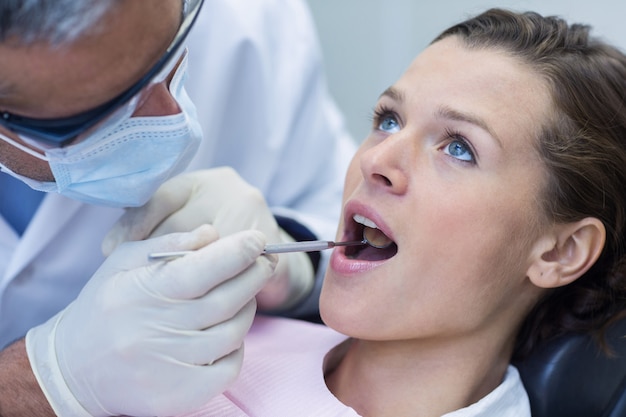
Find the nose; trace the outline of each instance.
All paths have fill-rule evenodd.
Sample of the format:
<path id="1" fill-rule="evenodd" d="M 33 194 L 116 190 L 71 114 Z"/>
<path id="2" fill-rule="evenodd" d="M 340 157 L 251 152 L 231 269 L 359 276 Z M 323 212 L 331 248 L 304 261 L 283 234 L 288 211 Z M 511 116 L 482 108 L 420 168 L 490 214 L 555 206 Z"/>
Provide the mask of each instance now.
<path id="1" fill-rule="evenodd" d="M 381 187 L 385 190 L 394 194 L 400 195 L 406 192 L 409 185 L 410 153 L 409 144 L 402 140 L 400 132 L 399 134 L 389 136 L 379 143 L 363 152 L 360 158 L 361 171 L 366 183 L 375 187 Z"/>
<path id="2" fill-rule="evenodd" d="M 180 109 L 176 100 L 172 95 L 165 81 L 164 81 L 150 87 L 145 93 L 145 96 L 133 114 L 132 117 L 153 116 L 165 116 L 180 113 Z"/>

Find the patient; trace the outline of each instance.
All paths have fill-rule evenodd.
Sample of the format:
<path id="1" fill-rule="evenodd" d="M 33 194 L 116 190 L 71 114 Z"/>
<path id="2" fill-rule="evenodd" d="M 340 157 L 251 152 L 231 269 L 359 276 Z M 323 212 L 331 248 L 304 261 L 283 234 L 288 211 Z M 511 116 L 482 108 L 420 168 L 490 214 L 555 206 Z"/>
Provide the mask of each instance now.
<path id="1" fill-rule="evenodd" d="M 625 299 L 626 149 L 626 57 L 612 47 L 588 36 L 588 28 L 541 16 L 492 10 L 444 31 L 410 66 L 403 76 L 382 94 L 376 107 L 372 131 L 355 156 L 346 177 L 342 220 L 336 237 L 341 240 L 359 239 L 365 228 L 377 228 L 395 243 L 383 250 L 367 247 L 334 249 L 320 300 L 321 316 L 328 327 L 286 319 L 258 318 L 246 342 L 246 357 L 239 380 L 227 391 L 192 416 L 473 416 L 530 416 L 527 396 L 511 360 L 528 354 L 544 339 L 570 332 L 594 332 L 602 341 L 602 331 L 623 312 Z"/>

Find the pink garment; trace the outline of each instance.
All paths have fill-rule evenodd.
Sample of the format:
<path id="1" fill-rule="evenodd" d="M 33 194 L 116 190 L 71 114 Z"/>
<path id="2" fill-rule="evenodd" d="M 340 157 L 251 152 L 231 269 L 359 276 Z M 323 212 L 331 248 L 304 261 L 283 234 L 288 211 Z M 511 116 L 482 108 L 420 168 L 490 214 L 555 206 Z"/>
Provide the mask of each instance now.
<path id="1" fill-rule="evenodd" d="M 244 362 L 240 376 L 229 390 L 211 400 L 199 410 L 179 417 L 359 417 L 354 410 L 340 402 L 327 388 L 324 379 L 325 358 L 330 369 L 336 361 L 345 354 L 347 337 L 325 326 L 298 320 L 257 316 L 250 332 L 245 341 Z M 467 407 L 449 413 L 442 417 L 531 417 L 527 395 L 516 368 L 510 365 L 501 384 L 489 394 L 477 402 Z"/>
<path id="2" fill-rule="evenodd" d="M 324 381 L 323 368 L 324 358 L 328 352 L 348 338 L 325 326 L 296 320 L 258 316 L 255 320 L 251 330 L 245 341 L 245 358 L 240 376 L 230 389 L 211 400 L 201 410 L 183 415 L 187 417 L 234 417 L 245 416 L 262 417 L 313 416 L 318 417 L 335 416 L 340 417 L 359 416 L 356 412 L 339 401 L 327 388 Z"/>

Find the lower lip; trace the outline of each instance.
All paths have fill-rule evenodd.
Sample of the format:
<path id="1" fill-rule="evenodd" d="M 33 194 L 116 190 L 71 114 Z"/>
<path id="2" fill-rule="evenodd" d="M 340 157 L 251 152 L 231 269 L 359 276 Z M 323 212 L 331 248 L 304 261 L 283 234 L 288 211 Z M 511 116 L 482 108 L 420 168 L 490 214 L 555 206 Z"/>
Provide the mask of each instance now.
<path id="1" fill-rule="evenodd" d="M 344 275 L 353 275 L 369 271 L 380 266 L 388 261 L 389 259 L 377 261 L 368 261 L 346 258 L 344 248 L 334 250 L 331 256 L 329 265 L 330 269 L 337 273 Z"/>

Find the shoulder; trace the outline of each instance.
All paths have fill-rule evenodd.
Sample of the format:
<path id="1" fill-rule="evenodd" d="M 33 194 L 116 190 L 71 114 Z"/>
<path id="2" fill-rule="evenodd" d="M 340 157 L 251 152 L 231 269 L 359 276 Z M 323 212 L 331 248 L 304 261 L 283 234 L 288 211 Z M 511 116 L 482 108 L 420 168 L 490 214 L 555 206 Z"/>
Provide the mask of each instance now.
<path id="1" fill-rule="evenodd" d="M 282 44 L 289 41 L 289 38 L 276 39 L 278 35 L 288 33 L 298 38 L 313 41 L 317 39 L 314 22 L 307 4 L 302 0 L 215 0 L 205 3 L 190 37 L 207 40 L 203 34 L 219 32 L 221 37 L 235 37 L 246 38 L 255 42 L 264 41 L 275 44 Z"/>
<path id="2" fill-rule="evenodd" d="M 189 81 L 187 85 L 194 103 L 198 94 L 206 95 L 206 91 L 223 91 L 225 84 L 234 86 L 229 92 L 241 90 L 246 93 L 251 89 L 262 95 L 270 95 L 263 88 L 271 89 L 271 85 L 287 85 L 292 89 L 295 83 L 289 83 L 284 80 L 303 79 L 302 73 L 320 71 L 322 56 L 316 29 L 307 4 L 302 0 L 214 0 L 205 2 L 198 18 L 187 40 L 189 51 Z M 206 85 L 212 81 L 211 89 Z"/>

